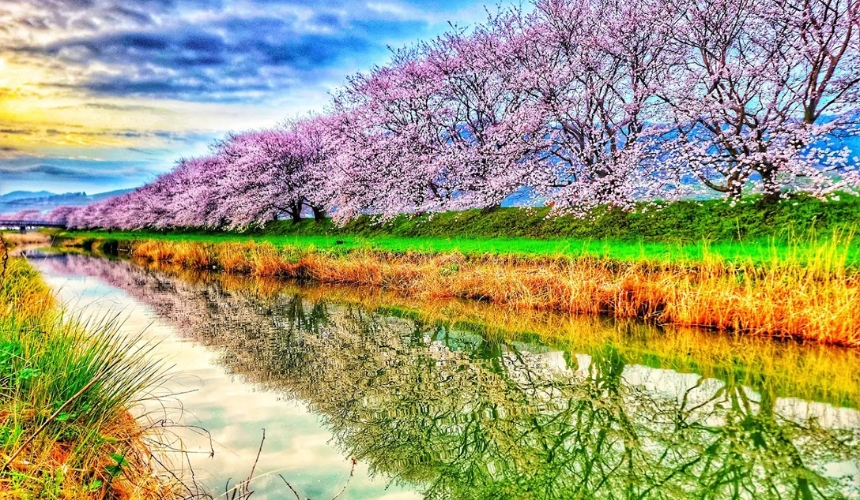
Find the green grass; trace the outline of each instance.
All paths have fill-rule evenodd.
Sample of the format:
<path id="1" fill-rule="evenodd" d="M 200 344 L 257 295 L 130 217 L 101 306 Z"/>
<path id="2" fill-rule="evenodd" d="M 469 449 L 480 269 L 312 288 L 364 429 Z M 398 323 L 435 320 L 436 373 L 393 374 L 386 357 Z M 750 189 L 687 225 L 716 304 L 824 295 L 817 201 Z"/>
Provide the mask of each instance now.
<path id="1" fill-rule="evenodd" d="M 401 216 L 380 225 L 372 216 L 360 217 L 336 228 L 330 221 L 319 225 L 307 219 L 297 224 L 284 220 L 269 224 L 262 230 L 251 230 L 250 234 L 311 236 L 328 235 L 344 235 L 370 237 L 477 238 L 512 238 L 640 241 L 659 242 L 738 241 L 774 238 L 781 239 L 815 230 L 821 233 L 829 233 L 833 230 L 855 227 L 860 223 L 860 198 L 849 194 L 843 194 L 824 201 L 801 195 L 773 204 L 764 202 L 760 197 L 751 197 L 733 205 L 721 200 L 683 201 L 657 205 L 641 205 L 631 212 L 611 207 L 597 207 L 584 218 L 570 215 L 551 216 L 549 207 L 530 209 L 502 208 L 491 211 L 472 210 L 441 213 L 416 217 Z"/>
<path id="2" fill-rule="evenodd" d="M 362 216 L 338 228 L 329 219 L 319 224 L 311 220 L 274 222 L 265 227 L 242 232 L 225 232 L 182 229 L 163 231 L 108 232 L 102 231 L 68 232 L 69 236 L 113 240 L 134 240 L 147 239 L 202 242 L 252 241 L 338 252 L 361 248 L 371 248 L 384 251 L 437 253 L 457 251 L 466 254 L 496 254 L 532 256 L 597 256 L 621 260 L 698 261 L 708 256 L 732 260 L 768 261 L 773 259 L 800 258 L 816 253 L 820 241 L 839 233 L 850 247 L 848 253 L 849 264 L 860 262 L 860 245 L 849 236 L 860 226 L 860 198 L 844 194 L 828 201 L 799 195 L 772 205 L 755 196 L 734 205 L 720 200 L 675 202 L 658 207 L 643 204 L 634 213 L 606 207 L 597 208 L 586 218 L 570 216 L 549 216 L 549 208 L 524 209 L 503 208 L 488 212 L 472 210 L 411 217 L 401 216 L 383 223 L 370 216 Z"/>
<path id="3" fill-rule="evenodd" d="M 148 358 L 148 348 L 133 338 L 126 338 L 119 330 L 116 318 L 87 322 L 66 318 L 56 305 L 48 288 L 24 259 L 9 259 L 0 287 L 0 467 L 0 496 L 7 493 L 14 497 L 79 498 L 97 497 L 119 475 L 133 454 L 140 452 L 139 427 L 126 413 L 144 390 L 152 387 L 161 377 L 161 366 Z"/>
<path id="4" fill-rule="evenodd" d="M 70 236 L 87 239 L 124 241 L 145 240 L 185 241 L 203 243 L 241 242 L 254 241 L 260 243 L 267 242 L 279 247 L 295 247 L 305 250 L 319 250 L 329 252 L 344 253 L 357 249 L 369 249 L 400 253 L 412 252 L 435 253 L 459 252 L 468 255 L 494 254 L 498 255 L 564 257 L 592 256 L 609 258 L 621 261 L 649 261 L 694 262 L 709 258 L 719 258 L 729 261 L 745 261 L 764 262 L 776 259 L 783 260 L 812 258 L 821 246 L 818 238 L 800 238 L 789 241 L 765 239 L 734 242 L 664 243 L 658 242 L 561 239 L 544 240 L 521 238 L 470 239 L 464 238 L 429 238 L 330 236 L 284 236 L 241 234 L 131 232 L 111 232 L 90 231 L 66 233 Z M 846 235 L 841 238 L 848 243 L 847 262 L 851 266 L 860 264 L 860 243 Z"/>

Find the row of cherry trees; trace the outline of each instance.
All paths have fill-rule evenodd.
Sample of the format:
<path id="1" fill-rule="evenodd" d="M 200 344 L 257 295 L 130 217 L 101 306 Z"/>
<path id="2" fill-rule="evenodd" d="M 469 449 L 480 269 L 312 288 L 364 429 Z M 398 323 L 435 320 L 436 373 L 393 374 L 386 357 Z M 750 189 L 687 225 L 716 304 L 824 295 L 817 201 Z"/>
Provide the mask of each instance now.
<path id="1" fill-rule="evenodd" d="M 859 188 L 858 161 L 840 141 L 854 132 L 854 121 L 860 119 L 860 0 L 536 0 L 526 9 L 505 10 L 470 30 L 455 28 L 429 42 L 395 52 L 389 64 L 352 77 L 334 96 L 326 113 L 267 130 L 233 134 L 214 145 L 209 156 L 180 161 L 174 170 L 132 193 L 81 209 L 59 209 L 50 216 L 71 225 L 127 228 L 193 226 L 240 229 L 278 218 L 330 212 L 341 221 L 369 212 L 388 216 L 472 207 L 496 207 L 510 194 L 523 190 L 561 210 L 582 211 L 603 203 L 630 208 L 637 200 L 676 199 L 709 189 L 733 200 L 752 190 L 773 199 L 787 192 L 802 190 L 822 195 L 838 190 L 855 191 Z"/>

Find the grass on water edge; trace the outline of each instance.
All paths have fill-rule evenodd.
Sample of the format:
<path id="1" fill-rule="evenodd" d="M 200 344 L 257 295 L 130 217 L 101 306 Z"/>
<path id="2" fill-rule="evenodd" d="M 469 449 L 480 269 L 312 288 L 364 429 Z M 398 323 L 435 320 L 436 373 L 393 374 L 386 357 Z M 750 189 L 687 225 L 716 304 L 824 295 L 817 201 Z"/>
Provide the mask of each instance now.
<path id="1" fill-rule="evenodd" d="M 269 242 L 237 241 L 148 240 L 130 242 L 132 257 L 143 263 L 169 263 L 192 269 L 218 269 L 230 274 L 308 279 L 323 283 L 363 285 L 391 290 L 406 296 L 428 299 L 464 298 L 491 302 L 514 309 L 559 311 L 572 314 L 605 314 L 618 318 L 641 318 L 658 324 L 701 327 L 757 335 L 809 340 L 829 344 L 860 347 L 860 278 L 849 262 L 850 235 L 836 233 L 829 240 L 806 246 L 787 246 L 783 253 L 773 249 L 770 259 L 729 261 L 707 252 L 701 260 L 690 262 L 636 260 L 626 261 L 602 257 L 530 257 L 486 254 L 394 252 L 363 248 L 341 251 L 299 246 L 278 246 Z M 93 240 L 77 240 L 78 244 L 93 246 Z"/>
<path id="2" fill-rule="evenodd" d="M 179 483 L 155 474 L 159 468 L 147 445 L 152 434 L 128 413 L 142 393 L 158 384 L 163 374 L 162 367 L 148 357 L 148 349 L 135 339 L 124 338 L 119 332 L 116 317 L 97 322 L 76 321 L 63 316 L 47 286 L 23 258 L 10 258 L 5 264 L 0 284 L 0 468 L 0 498 L 95 499 L 127 499 L 180 498 Z"/>
<path id="3" fill-rule="evenodd" d="M 7 247 L 10 248 L 34 245 L 46 245 L 50 244 L 52 240 L 50 235 L 42 232 L 29 232 L 25 233 L 0 231 L 0 237 L 2 237 Z"/>

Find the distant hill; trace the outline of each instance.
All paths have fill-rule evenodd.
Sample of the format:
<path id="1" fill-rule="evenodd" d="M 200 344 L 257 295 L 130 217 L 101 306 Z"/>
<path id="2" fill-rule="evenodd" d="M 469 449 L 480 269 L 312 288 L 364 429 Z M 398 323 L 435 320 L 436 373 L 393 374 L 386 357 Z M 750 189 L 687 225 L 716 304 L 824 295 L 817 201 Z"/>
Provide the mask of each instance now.
<path id="1" fill-rule="evenodd" d="M 5 203 L 17 200 L 32 198 L 42 198 L 56 195 L 55 193 L 44 191 L 33 192 L 31 191 L 14 191 L 6 194 L 0 195 L 0 203 Z"/>
<path id="2" fill-rule="evenodd" d="M 11 192 L 0 196 L 0 213 L 13 213 L 25 210 L 38 210 L 46 212 L 60 206 L 81 206 L 100 201 L 114 196 L 118 196 L 129 192 L 134 189 L 125 189 L 88 195 L 84 192 L 77 192 L 58 194 L 45 191 L 32 192 L 24 191 Z"/>

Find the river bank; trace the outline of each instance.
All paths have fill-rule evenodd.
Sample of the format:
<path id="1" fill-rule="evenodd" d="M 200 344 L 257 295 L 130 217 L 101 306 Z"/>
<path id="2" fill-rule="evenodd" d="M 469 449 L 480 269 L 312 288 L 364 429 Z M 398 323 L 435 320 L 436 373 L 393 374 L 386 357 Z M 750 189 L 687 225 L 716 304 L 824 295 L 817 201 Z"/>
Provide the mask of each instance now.
<path id="1" fill-rule="evenodd" d="M 143 391 L 157 385 L 163 374 L 162 368 L 147 356 L 148 348 L 118 334 L 114 317 L 101 321 L 79 322 L 64 315 L 47 286 L 25 259 L 12 257 L 3 263 L 0 279 L 0 457 L 0 496 L 7 498 L 120 499 L 181 498 L 180 483 L 161 467 L 148 446 L 158 434 L 132 416 L 130 412 Z"/>
<path id="2" fill-rule="evenodd" d="M 589 256 L 538 256 L 407 251 L 397 252 L 373 248 L 325 248 L 252 241 L 205 242 L 159 239 L 124 239 L 124 235 L 115 235 L 110 239 L 78 238 L 65 240 L 64 245 L 116 249 L 122 248 L 133 260 L 144 264 L 168 263 L 191 269 L 217 269 L 229 274 L 275 277 L 377 287 L 406 296 L 428 299 L 461 298 L 495 303 L 516 310 L 552 310 L 571 314 L 608 315 L 617 318 L 636 318 L 662 325 L 691 326 L 754 335 L 796 339 L 850 347 L 860 347 L 860 287 L 855 269 L 849 263 L 850 242 L 839 235 L 810 247 L 766 260 L 728 260 L 707 254 L 695 261 L 664 259 L 627 260 Z"/>
<path id="3" fill-rule="evenodd" d="M 33 246 L 46 246 L 51 244 L 52 237 L 45 233 L 32 231 L 27 233 L 13 232 L 0 232 L 4 242 L 9 248 L 13 248 Z"/>

